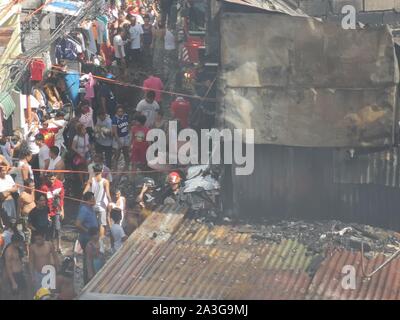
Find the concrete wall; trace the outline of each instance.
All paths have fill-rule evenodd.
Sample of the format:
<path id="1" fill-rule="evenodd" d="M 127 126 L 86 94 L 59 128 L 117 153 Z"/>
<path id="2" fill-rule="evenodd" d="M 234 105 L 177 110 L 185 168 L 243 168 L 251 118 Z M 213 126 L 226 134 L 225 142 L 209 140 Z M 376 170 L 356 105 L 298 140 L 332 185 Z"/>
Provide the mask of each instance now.
<path id="1" fill-rule="evenodd" d="M 305 12 L 310 15 L 320 17 L 332 21 L 340 21 L 342 16 L 341 11 L 342 7 L 349 4 L 354 6 L 357 11 L 357 21 L 361 22 L 365 24 L 374 25 L 386 24 L 395 25 L 400 25 L 400 0 L 290 0 L 290 3 L 296 5 Z"/>

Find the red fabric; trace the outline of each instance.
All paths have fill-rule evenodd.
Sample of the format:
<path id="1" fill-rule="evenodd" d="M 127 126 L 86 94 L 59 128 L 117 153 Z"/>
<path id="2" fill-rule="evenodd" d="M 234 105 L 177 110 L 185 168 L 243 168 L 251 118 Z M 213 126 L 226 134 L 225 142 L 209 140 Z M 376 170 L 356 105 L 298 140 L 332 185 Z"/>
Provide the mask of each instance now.
<path id="1" fill-rule="evenodd" d="M 37 81 L 41 81 L 43 78 L 43 74 L 46 67 L 44 62 L 42 61 L 44 60 L 36 59 L 31 62 L 30 67 L 31 76 L 31 80 Z"/>
<path id="2" fill-rule="evenodd" d="M 131 159 L 132 163 L 138 163 L 145 164 L 147 163 L 146 156 L 147 149 L 149 145 L 149 144 L 146 140 L 146 138 L 147 134 L 150 129 L 144 126 L 140 125 L 136 125 L 132 127 L 132 148 Z"/>
<path id="3" fill-rule="evenodd" d="M 43 129 L 39 129 L 39 131 L 44 137 L 44 142 L 50 149 L 55 143 L 55 134 L 60 130 L 57 128 L 46 128 L 48 129 L 41 128 Z"/>
<path id="4" fill-rule="evenodd" d="M 145 94 L 146 93 L 149 91 L 150 91 L 154 90 L 156 94 L 155 100 L 159 103 L 160 103 L 162 99 L 161 96 L 161 92 L 155 90 L 163 90 L 164 86 L 160 78 L 153 76 L 148 77 L 143 83 L 143 87 L 146 88 L 143 90 Z"/>
<path id="5" fill-rule="evenodd" d="M 111 66 L 112 62 L 113 62 L 114 54 L 115 51 L 112 45 L 108 46 L 104 43 L 102 44 L 101 45 L 101 50 L 103 53 L 105 57 L 105 62 L 106 66 Z"/>
<path id="6" fill-rule="evenodd" d="M 189 115 L 191 110 L 191 106 L 189 102 L 189 101 L 182 99 L 184 100 L 177 100 L 173 101 L 171 105 L 171 109 L 173 117 L 179 120 L 181 125 L 181 129 L 188 128 L 189 126 Z"/>
<path id="7" fill-rule="evenodd" d="M 63 184 L 60 180 L 56 179 L 52 186 L 48 185 L 47 183 L 41 186 L 40 191 L 47 193 L 48 202 L 47 202 L 49 209 L 49 217 L 54 216 L 56 215 L 56 211 L 53 207 L 53 203 L 54 195 L 58 193 L 59 191 L 60 199 L 60 203 L 61 209 L 64 205 L 64 197 L 65 193 Z"/>

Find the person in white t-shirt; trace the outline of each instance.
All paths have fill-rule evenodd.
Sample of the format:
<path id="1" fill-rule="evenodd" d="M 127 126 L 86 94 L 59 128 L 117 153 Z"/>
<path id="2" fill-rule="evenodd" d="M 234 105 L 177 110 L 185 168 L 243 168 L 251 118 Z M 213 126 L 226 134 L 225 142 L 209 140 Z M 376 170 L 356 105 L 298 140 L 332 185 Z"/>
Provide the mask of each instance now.
<path id="1" fill-rule="evenodd" d="M 65 148 L 64 139 L 64 135 L 63 137 L 64 130 L 67 124 L 67 122 L 65 119 L 65 115 L 62 111 L 58 111 L 54 119 L 50 119 L 49 122 L 49 128 L 57 128 L 59 129 L 55 135 L 55 146 L 59 147 L 61 154 Z"/>
<path id="2" fill-rule="evenodd" d="M 115 59 L 122 75 L 125 76 L 126 74 L 126 69 L 127 65 L 126 62 L 125 41 L 126 35 L 125 30 L 122 26 L 117 29 L 117 33 L 115 36 L 113 40 L 114 53 Z"/>
<path id="3" fill-rule="evenodd" d="M 142 60 L 141 57 L 141 46 L 143 31 L 142 26 L 136 22 L 136 17 L 131 15 L 130 19 L 131 25 L 129 29 L 130 48 L 129 57 L 129 63 L 134 66 L 138 66 L 140 65 Z"/>
<path id="4" fill-rule="evenodd" d="M 0 199 L 2 208 L 6 213 L 9 218 L 17 219 L 15 202 L 13 198 L 12 194 L 18 191 L 18 188 L 13 179 L 8 173 L 7 175 L 8 168 L 5 166 L 0 166 Z"/>
<path id="5" fill-rule="evenodd" d="M 122 217 L 121 215 L 121 211 L 119 208 L 115 208 L 111 210 L 111 218 L 113 223 L 110 228 L 111 232 L 111 239 L 113 252 L 115 252 L 120 248 L 121 248 L 124 241 L 126 241 L 127 237 L 120 223 Z"/>
<path id="6" fill-rule="evenodd" d="M 44 142 L 44 138 L 43 134 L 40 133 L 35 136 L 35 142 L 39 147 L 38 160 L 39 158 L 39 169 L 43 170 L 47 170 L 49 166 L 50 160 L 50 152 L 48 147 Z M 40 173 L 42 176 L 44 173 L 42 170 Z"/>
<path id="7" fill-rule="evenodd" d="M 153 128 L 155 123 L 157 112 L 160 108 L 159 104 L 155 101 L 155 95 L 156 97 L 155 91 L 148 91 L 145 98 L 139 102 L 137 106 L 136 111 L 145 116 L 146 116 L 146 121 L 145 126 L 149 128 Z"/>

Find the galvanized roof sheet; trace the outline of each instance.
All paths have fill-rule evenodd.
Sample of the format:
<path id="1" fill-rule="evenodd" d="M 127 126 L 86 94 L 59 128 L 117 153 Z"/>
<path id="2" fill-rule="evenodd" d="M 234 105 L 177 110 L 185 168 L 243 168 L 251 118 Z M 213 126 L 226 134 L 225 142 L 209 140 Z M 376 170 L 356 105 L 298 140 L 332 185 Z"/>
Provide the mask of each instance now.
<path id="1" fill-rule="evenodd" d="M 396 300 L 400 299 L 400 259 L 394 259 L 386 268 L 382 269 L 369 279 L 363 277 L 361 266 L 361 252 L 351 252 L 344 250 L 335 253 L 324 261 L 322 263 L 315 275 L 308 290 L 307 299 L 326 299 L 349 300 Z M 343 287 L 342 282 L 345 275 L 342 271 L 344 266 L 353 266 L 355 270 L 355 289 Z M 388 258 L 382 255 L 378 255 L 372 259 L 365 259 L 365 268 L 367 273 L 374 270 L 384 262 Z"/>
<path id="2" fill-rule="evenodd" d="M 277 12 L 287 14 L 292 16 L 296 16 L 309 17 L 300 9 L 294 8 L 287 3 L 283 0 L 222 0 L 223 2 L 240 5 L 256 8 L 271 12 Z"/>
<path id="3" fill-rule="evenodd" d="M 328 254 L 321 264 L 315 262 L 317 257 L 308 251 L 307 247 L 295 240 L 287 239 L 278 244 L 255 236 L 260 226 L 244 225 L 218 225 L 208 224 L 185 216 L 186 209 L 181 207 L 167 206 L 153 213 L 131 236 L 121 249 L 108 261 L 106 265 L 83 290 L 80 299 L 203 299 L 258 299 L 262 300 L 295 299 L 400 299 L 399 288 L 400 259 L 396 259 L 367 282 L 362 277 L 360 264 L 361 258 L 360 253 L 345 251 L 337 251 L 333 254 Z M 357 276 L 357 289 L 352 291 L 342 289 L 341 284 L 344 274 L 341 273 L 344 265 L 354 265 Z M 384 261 L 384 256 L 380 255 L 366 263 L 366 269 L 369 273 Z"/>
<path id="4" fill-rule="evenodd" d="M 189 218 L 184 218 L 184 209 L 170 207 L 152 214 L 132 236 L 119 252 L 112 258 L 83 291 L 83 297 L 85 293 L 156 297 L 165 297 L 207 299 L 303 299 L 311 279 L 305 271 L 310 264 L 312 256 L 307 254 L 306 246 L 292 240 L 286 240 L 279 244 L 272 244 L 264 240 L 254 239 L 251 232 L 241 232 L 238 227 L 223 225 L 211 226 Z"/>

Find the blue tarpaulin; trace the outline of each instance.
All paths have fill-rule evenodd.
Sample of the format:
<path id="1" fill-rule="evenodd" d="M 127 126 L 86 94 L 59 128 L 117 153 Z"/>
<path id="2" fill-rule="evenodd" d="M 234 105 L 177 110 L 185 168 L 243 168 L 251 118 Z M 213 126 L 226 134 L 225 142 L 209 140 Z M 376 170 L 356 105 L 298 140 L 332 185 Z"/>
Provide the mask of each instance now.
<path id="1" fill-rule="evenodd" d="M 77 16 L 79 12 L 83 7 L 85 3 L 78 1 L 63 1 L 57 0 L 59 1 L 54 1 L 47 4 L 43 9 L 44 11 L 63 14 L 75 16 Z"/>
<path id="2" fill-rule="evenodd" d="M 79 102 L 79 94 L 80 74 L 78 73 L 74 73 L 70 72 L 72 73 L 66 73 L 64 77 L 67 89 L 68 94 L 73 103 L 74 107 L 74 109 L 76 108 Z"/>

